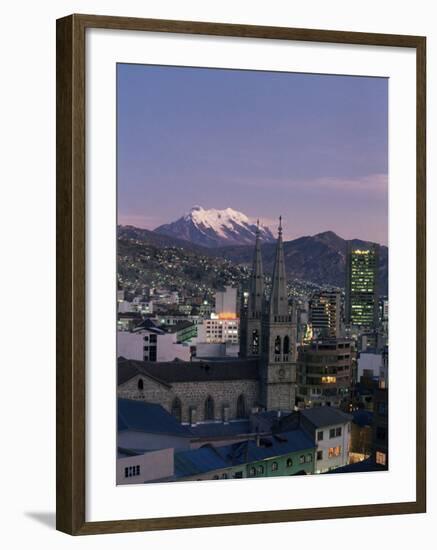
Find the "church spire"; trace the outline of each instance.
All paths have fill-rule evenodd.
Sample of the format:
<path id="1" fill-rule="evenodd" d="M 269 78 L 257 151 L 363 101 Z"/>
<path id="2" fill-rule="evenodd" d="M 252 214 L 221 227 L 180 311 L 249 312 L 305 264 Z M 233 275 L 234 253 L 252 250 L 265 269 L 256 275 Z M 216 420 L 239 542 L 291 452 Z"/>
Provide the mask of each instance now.
<path id="1" fill-rule="evenodd" d="M 275 261 L 272 278 L 272 289 L 270 299 L 270 306 L 269 308 L 270 316 L 288 315 L 288 296 L 286 282 L 286 277 L 284 256 L 282 236 L 282 215 L 279 219 L 278 236 Z"/>
<path id="2" fill-rule="evenodd" d="M 263 309 L 264 289 L 264 281 L 262 261 L 260 237 L 259 220 L 257 220 L 257 225 L 255 247 L 252 272 L 250 280 L 249 295 L 249 302 L 248 306 L 249 312 L 249 316 L 253 317 L 257 317 L 261 315 Z"/>

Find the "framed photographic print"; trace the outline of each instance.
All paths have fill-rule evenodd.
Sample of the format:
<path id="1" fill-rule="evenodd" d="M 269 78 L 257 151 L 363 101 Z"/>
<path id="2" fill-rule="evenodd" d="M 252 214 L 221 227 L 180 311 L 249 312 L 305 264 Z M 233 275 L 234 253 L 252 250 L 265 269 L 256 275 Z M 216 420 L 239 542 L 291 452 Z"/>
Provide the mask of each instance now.
<path id="1" fill-rule="evenodd" d="M 72 15 L 57 21 L 57 529 L 73 535 L 414 513 L 426 511 L 425 271 L 426 65 L 425 37 L 83 15 Z"/>

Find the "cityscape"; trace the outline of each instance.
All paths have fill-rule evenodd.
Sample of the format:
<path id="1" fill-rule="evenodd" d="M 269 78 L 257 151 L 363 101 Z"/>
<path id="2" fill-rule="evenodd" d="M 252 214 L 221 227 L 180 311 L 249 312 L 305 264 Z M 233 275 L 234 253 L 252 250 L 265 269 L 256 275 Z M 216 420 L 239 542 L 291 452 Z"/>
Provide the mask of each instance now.
<path id="1" fill-rule="evenodd" d="M 117 259 L 117 484 L 242 479 L 302 475 L 383 471 L 389 468 L 388 423 L 388 337 L 389 325 L 387 219 L 387 171 L 387 84 L 384 78 L 340 77 L 271 73 L 271 86 L 278 86 L 277 101 L 292 124 L 298 124 L 289 96 L 299 102 L 300 124 L 313 126 L 314 102 L 330 96 L 329 111 L 338 127 L 336 135 L 322 125 L 318 139 L 348 150 L 348 161 L 334 161 L 320 153 L 320 168 L 330 174 L 322 183 L 312 164 L 305 162 L 305 186 L 260 181 L 256 151 L 259 145 L 249 134 L 253 118 L 273 111 L 268 93 L 255 79 L 270 77 L 243 70 L 228 90 L 229 73 L 234 71 L 120 65 L 118 69 L 119 100 L 117 137 L 119 144 Z M 231 139 L 235 150 L 232 179 L 223 170 L 209 188 L 203 176 L 228 146 L 228 134 L 220 129 L 230 105 L 243 113 Z M 198 154 L 206 137 L 192 132 L 189 148 L 183 119 L 210 105 L 213 98 L 218 100 L 206 131 L 215 134 L 215 147 L 207 157 Z M 167 107 L 168 115 L 157 129 L 160 138 L 150 146 L 154 153 L 144 152 L 145 144 L 152 143 L 146 122 L 182 89 L 199 91 L 199 84 L 204 106 L 194 92 L 185 98 L 184 110 Z M 290 161 L 296 171 L 303 170 L 288 153 L 278 157 L 279 146 L 271 135 L 264 144 L 267 152 L 263 161 L 277 171 L 279 158 L 285 171 Z M 252 169 L 237 144 L 241 142 L 254 153 Z M 315 147 L 313 138 L 303 136 L 296 160 L 308 146 Z M 349 125 L 356 128 L 357 116 L 362 117 L 357 137 L 351 137 Z M 235 99 L 234 84 L 247 92 L 243 100 Z M 257 116 L 241 107 L 256 100 Z M 354 99 L 365 114 L 352 114 Z M 215 96 L 218 82 L 222 83 L 220 100 Z M 181 158 L 181 143 L 190 163 Z M 302 217 L 297 211 L 300 203 L 306 207 Z M 254 182 L 248 193 L 247 178 Z M 168 200 L 158 200 L 162 191 Z M 344 215 L 335 213 L 339 205 Z"/>

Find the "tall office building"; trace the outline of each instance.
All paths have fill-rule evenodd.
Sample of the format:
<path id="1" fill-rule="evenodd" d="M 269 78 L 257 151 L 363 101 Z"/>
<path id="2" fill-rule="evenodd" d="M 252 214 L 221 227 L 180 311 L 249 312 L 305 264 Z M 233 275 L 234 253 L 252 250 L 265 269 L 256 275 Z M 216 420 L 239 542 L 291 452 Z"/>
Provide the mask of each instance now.
<path id="1" fill-rule="evenodd" d="M 341 293 L 337 290 L 321 291 L 313 294 L 309 304 L 309 320 L 312 329 L 313 337 L 322 337 L 339 338 L 341 335 Z"/>
<path id="2" fill-rule="evenodd" d="M 375 244 L 365 248 L 354 247 L 350 242 L 348 246 L 346 262 L 346 288 L 345 311 L 345 320 L 346 324 L 362 327 L 377 327 L 378 323 L 378 278 L 379 256 L 379 245 Z"/>

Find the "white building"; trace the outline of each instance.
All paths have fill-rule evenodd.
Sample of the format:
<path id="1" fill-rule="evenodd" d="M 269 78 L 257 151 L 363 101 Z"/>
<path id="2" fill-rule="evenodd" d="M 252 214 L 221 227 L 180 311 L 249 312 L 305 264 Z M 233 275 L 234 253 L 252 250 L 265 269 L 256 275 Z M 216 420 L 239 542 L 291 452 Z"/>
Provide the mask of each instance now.
<path id="1" fill-rule="evenodd" d="M 191 357 L 191 347 L 189 343 L 178 343 L 178 336 L 177 332 L 173 332 L 169 333 L 164 330 L 157 327 L 147 319 L 141 326 L 131 331 L 117 331 L 117 356 L 142 361 L 167 362 L 177 359 L 183 361 L 190 361 Z"/>
<path id="2" fill-rule="evenodd" d="M 345 413 L 339 409 L 328 406 L 324 406 L 301 410 L 301 427 L 312 436 L 317 447 L 316 454 L 315 473 L 321 473 L 347 465 L 349 460 L 350 437 L 352 416 Z"/>
<path id="3" fill-rule="evenodd" d="M 203 320 L 203 323 L 198 325 L 198 342 L 215 343 L 225 343 L 229 342 L 233 344 L 239 344 L 239 318 L 227 319 L 222 319 L 218 318 L 213 314 L 211 314 L 211 318 Z"/>
<path id="4" fill-rule="evenodd" d="M 153 314 L 153 301 L 149 300 L 149 302 L 142 297 L 135 297 L 132 302 L 127 301 L 123 299 L 118 301 L 118 313 L 138 312 L 144 314 Z"/>
<path id="5" fill-rule="evenodd" d="M 139 484 L 147 482 L 167 479 L 172 477 L 174 472 L 174 448 L 167 448 L 154 451 L 150 451 L 143 453 L 136 453 L 128 451 L 119 450 L 117 455 L 116 478 L 117 485 L 124 484 Z"/>
<path id="6" fill-rule="evenodd" d="M 237 289 L 227 285 L 223 291 L 217 291 L 215 297 L 215 312 L 219 317 L 226 318 L 236 318 L 237 314 Z"/>

